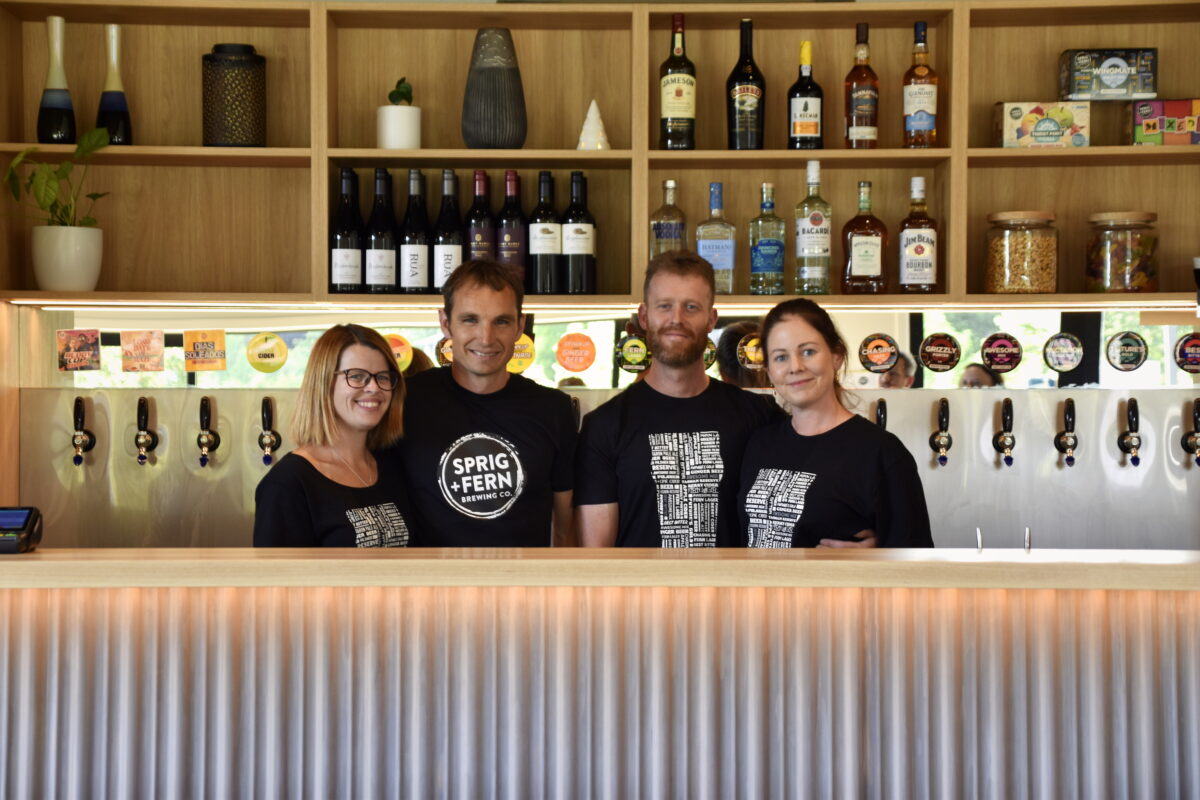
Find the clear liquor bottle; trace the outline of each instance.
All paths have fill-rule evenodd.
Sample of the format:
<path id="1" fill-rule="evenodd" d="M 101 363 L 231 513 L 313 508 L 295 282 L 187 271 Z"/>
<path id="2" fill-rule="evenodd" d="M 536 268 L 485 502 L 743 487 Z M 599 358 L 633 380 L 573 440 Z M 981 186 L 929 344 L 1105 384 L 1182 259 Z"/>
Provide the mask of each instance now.
<path id="1" fill-rule="evenodd" d="M 884 268 L 884 254 L 887 250 L 888 232 L 885 224 L 871 212 L 871 182 L 859 181 L 858 214 L 847 222 L 843 229 L 845 263 L 842 282 L 842 292 L 848 294 L 877 294 L 888 292 L 887 274 Z"/>
<path id="2" fill-rule="evenodd" d="M 751 220 L 748 227 L 751 266 L 750 281 L 750 293 L 767 295 L 782 294 L 784 290 L 784 249 L 785 221 L 775 214 L 774 183 L 764 182 L 762 186 L 761 214 Z"/>
<path id="3" fill-rule="evenodd" d="M 904 146 L 911 148 L 925 148 L 937 146 L 937 123 L 938 77 L 929 65 L 929 53 L 926 38 L 926 23 L 918 21 L 914 25 L 913 63 L 903 77 Z"/>
<path id="4" fill-rule="evenodd" d="M 795 208 L 795 259 L 792 286 L 792 292 L 796 294 L 809 295 L 830 293 L 831 242 L 832 206 L 820 196 L 820 161 L 808 161 L 807 166 L 807 195 Z"/>
<path id="5" fill-rule="evenodd" d="M 676 204 L 677 184 L 674 179 L 668 179 L 663 182 L 664 201 L 662 206 L 653 213 L 650 219 L 650 258 L 671 250 L 688 250 L 686 217 Z"/>
<path id="6" fill-rule="evenodd" d="M 911 178 L 910 201 L 910 214 L 900 223 L 899 240 L 899 291 L 906 293 L 935 293 L 938 283 L 938 239 L 937 222 L 928 214 L 925 191 L 925 177 L 915 176 Z"/>
<path id="7" fill-rule="evenodd" d="M 736 227 L 725 220 L 723 213 L 723 186 L 721 182 L 712 182 L 709 186 L 709 201 L 710 217 L 698 226 L 696 232 L 697 253 L 712 265 L 714 270 L 715 288 L 717 294 L 733 294 L 736 245 Z"/>

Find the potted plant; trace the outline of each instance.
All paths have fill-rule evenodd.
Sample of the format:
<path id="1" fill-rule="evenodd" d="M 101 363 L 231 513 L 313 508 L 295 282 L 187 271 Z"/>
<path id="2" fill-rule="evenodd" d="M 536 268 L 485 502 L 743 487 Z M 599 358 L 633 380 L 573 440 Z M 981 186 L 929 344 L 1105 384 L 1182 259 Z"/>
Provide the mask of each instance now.
<path id="1" fill-rule="evenodd" d="M 421 112 L 419 108 L 412 106 L 413 94 L 412 87 L 403 76 L 396 84 L 395 88 L 388 94 L 389 104 L 377 107 L 377 147 L 384 149 L 420 149 Z"/>
<path id="2" fill-rule="evenodd" d="M 91 193 L 81 196 L 87 170 L 87 158 L 110 143 L 107 128 L 95 128 L 80 137 L 73 154 L 59 164 L 35 163 L 24 180 L 24 190 L 32 202 L 26 201 L 45 216 L 45 224 L 32 227 L 32 257 L 38 288 L 50 291 L 93 291 L 99 279 L 104 237 L 92 213 L 95 201 L 109 193 Z M 18 170 L 36 148 L 26 149 L 17 154 L 7 167 L 4 180 L 15 200 L 20 204 L 22 184 Z M 84 198 L 90 201 L 87 211 L 81 213 L 81 203 Z M 74 169 L 77 164 L 83 165 L 77 174 Z"/>

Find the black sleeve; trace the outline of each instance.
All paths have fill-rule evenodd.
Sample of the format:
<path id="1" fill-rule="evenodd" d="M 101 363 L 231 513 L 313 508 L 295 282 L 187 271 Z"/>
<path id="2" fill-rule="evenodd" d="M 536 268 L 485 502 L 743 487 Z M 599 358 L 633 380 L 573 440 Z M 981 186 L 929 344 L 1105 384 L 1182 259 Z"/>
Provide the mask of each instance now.
<path id="1" fill-rule="evenodd" d="M 584 417 L 576 448 L 575 469 L 575 489 L 572 502 L 575 506 L 614 503 L 618 501 L 618 492 L 614 435 L 602 414 L 596 413 L 608 410 L 602 407 Z"/>
<path id="2" fill-rule="evenodd" d="M 753 395 L 756 401 L 756 409 L 759 414 L 756 427 L 778 422 L 789 416 L 778 403 L 773 394 L 763 394 L 755 392 Z"/>
<path id="3" fill-rule="evenodd" d="M 876 515 L 879 543 L 883 547 L 934 547 L 926 502 L 916 463 L 911 454 L 897 439 L 892 446 L 884 449 L 883 464 L 878 484 Z"/>
<path id="4" fill-rule="evenodd" d="M 298 475 L 291 471 L 275 473 L 285 464 L 280 463 L 260 481 L 255 494 L 256 506 L 253 537 L 253 546 L 258 547 L 312 547 L 319 546 L 304 486 Z"/>
<path id="5" fill-rule="evenodd" d="M 570 396 L 560 392 L 562 402 L 557 403 L 558 427 L 558 444 L 552 469 L 552 488 L 554 492 L 571 491 L 575 485 L 575 464 L 577 444 L 579 436 L 576 425 L 574 408 Z"/>

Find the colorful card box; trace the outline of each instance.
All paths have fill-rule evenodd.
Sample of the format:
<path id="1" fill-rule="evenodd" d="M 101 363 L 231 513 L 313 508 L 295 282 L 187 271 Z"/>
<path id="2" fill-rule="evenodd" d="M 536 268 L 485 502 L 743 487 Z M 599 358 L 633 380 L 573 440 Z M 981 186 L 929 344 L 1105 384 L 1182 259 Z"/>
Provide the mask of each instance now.
<path id="1" fill-rule="evenodd" d="M 1012 102 L 995 104 L 995 136 L 998 145 L 1007 148 L 1065 148 L 1090 146 L 1090 102 L 1055 101 L 1051 102 Z"/>
<path id="2" fill-rule="evenodd" d="M 1087 100 L 1091 101 L 1153 99 L 1157 96 L 1157 68 L 1158 54 L 1156 48 L 1129 48 L 1123 49 L 1067 50 L 1061 53 L 1059 62 L 1060 72 L 1059 98 L 1065 100 Z"/>
<path id="3" fill-rule="evenodd" d="M 1200 99 L 1179 100 L 1155 100 L 1137 101 L 1127 104 L 1126 143 L 1137 145 L 1200 145 Z"/>

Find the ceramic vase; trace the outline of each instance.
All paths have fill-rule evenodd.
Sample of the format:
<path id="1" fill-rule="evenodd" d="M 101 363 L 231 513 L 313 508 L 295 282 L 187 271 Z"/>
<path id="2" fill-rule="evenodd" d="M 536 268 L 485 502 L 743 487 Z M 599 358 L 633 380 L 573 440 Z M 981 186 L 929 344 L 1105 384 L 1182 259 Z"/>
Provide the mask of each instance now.
<path id="1" fill-rule="evenodd" d="M 524 92 L 515 50 L 510 30 L 503 28 L 484 28 L 477 31 L 464 95 L 461 128 L 463 139 L 468 148 L 519 148 L 523 146 L 527 132 L 527 123 Z"/>

